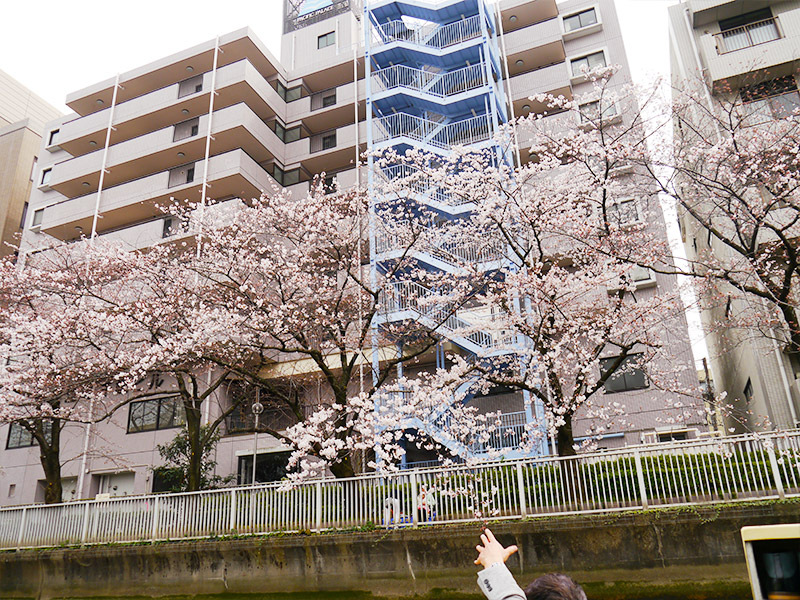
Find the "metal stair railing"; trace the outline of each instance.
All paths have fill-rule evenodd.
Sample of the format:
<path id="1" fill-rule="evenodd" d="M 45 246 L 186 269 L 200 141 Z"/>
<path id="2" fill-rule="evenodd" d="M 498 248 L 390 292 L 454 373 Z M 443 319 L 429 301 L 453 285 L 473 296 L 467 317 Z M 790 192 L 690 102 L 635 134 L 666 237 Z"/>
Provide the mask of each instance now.
<path id="1" fill-rule="evenodd" d="M 482 35 L 481 28 L 480 15 L 475 15 L 465 19 L 444 25 L 430 24 L 413 29 L 401 20 L 394 20 L 381 25 L 377 29 L 376 44 L 387 44 L 400 41 L 424 47 L 441 49 L 474 39 Z"/>
<path id="2" fill-rule="evenodd" d="M 444 98 L 484 86 L 486 82 L 485 72 L 482 65 L 476 64 L 445 73 L 436 73 L 403 65 L 395 65 L 376 71 L 371 75 L 377 92 L 398 88 L 405 88 L 429 94 L 439 98 Z"/>
<path id="3" fill-rule="evenodd" d="M 503 245 L 498 242 L 487 245 L 479 245 L 472 242 L 465 242 L 457 240 L 437 240 L 441 228 L 420 224 L 417 225 L 426 235 L 423 243 L 419 245 L 419 250 L 427 253 L 454 267 L 467 263 L 473 264 L 497 261 L 504 257 Z M 409 221 L 401 221 L 396 223 L 401 227 L 400 232 L 381 229 L 376 233 L 376 252 L 379 254 L 405 248 L 411 243 L 410 236 L 402 230 L 409 225 Z"/>
<path id="4" fill-rule="evenodd" d="M 444 124 L 406 113 L 400 112 L 373 120 L 376 134 L 373 142 L 378 143 L 401 137 L 407 137 L 415 141 L 438 148 L 448 150 L 457 145 L 467 145 L 491 139 L 493 134 L 488 115 L 481 115 L 463 120 Z"/>
<path id="5" fill-rule="evenodd" d="M 412 192 L 421 196 L 442 204 L 455 207 L 471 203 L 471 199 L 452 194 L 443 189 L 429 178 L 416 178 L 414 181 L 405 183 L 404 188 L 408 189 Z M 382 181 L 387 184 L 396 179 L 413 177 L 419 171 L 415 167 L 408 165 L 392 165 L 394 166 L 383 168 L 376 171 Z"/>
<path id="6" fill-rule="evenodd" d="M 438 330 L 451 338 L 459 338 L 467 340 L 483 349 L 489 349 L 496 345 L 492 334 L 484 331 L 475 331 L 467 333 L 461 333 L 471 329 L 475 326 L 458 316 L 456 312 L 450 306 L 432 302 L 429 306 L 421 306 L 419 301 L 429 297 L 433 294 L 431 290 L 414 281 L 399 281 L 391 283 L 388 289 L 389 294 L 382 292 L 381 296 L 382 312 L 386 314 L 393 312 L 411 311 L 417 314 L 420 318 L 428 318 L 438 325 Z"/>

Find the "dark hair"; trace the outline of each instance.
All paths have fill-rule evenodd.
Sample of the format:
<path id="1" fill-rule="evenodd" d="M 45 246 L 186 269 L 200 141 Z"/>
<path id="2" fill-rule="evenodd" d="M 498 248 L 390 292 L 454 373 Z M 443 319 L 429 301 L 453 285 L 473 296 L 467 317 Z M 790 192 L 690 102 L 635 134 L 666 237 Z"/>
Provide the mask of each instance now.
<path id="1" fill-rule="evenodd" d="M 581 587 L 567 575 L 556 573 L 551 573 L 542 576 L 531 582 L 525 590 L 527 600 L 587 600 L 586 595 Z"/>

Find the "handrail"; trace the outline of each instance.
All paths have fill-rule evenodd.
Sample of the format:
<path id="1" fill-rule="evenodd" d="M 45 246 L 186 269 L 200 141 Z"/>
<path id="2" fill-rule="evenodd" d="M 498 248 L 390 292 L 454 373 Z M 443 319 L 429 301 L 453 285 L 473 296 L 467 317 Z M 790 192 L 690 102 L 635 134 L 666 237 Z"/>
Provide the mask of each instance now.
<path id="1" fill-rule="evenodd" d="M 397 42 L 405 42 L 416 45 L 441 49 L 480 37 L 481 33 L 480 14 L 445 25 L 427 24 L 415 29 L 410 28 L 403 20 L 394 20 L 376 27 L 377 38 L 376 45 Z"/>
<path id="2" fill-rule="evenodd" d="M 720 55 L 769 42 L 779 39 L 783 37 L 777 25 L 777 20 L 775 17 L 752 23 L 739 27 L 723 31 L 714 35 L 717 51 Z"/>
<path id="3" fill-rule="evenodd" d="M 488 115 L 480 115 L 456 122 L 442 123 L 414 115 L 402 112 L 392 114 L 373 120 L 375 131 L 374 143 L 378 143 L 402 137 L 407 137 L 415 141 L 443 149 L 448 150 L 457 145 L 466 145 L 488 140 L 492 138 L 493 133 L 490 120 Z"/>
<path id="4" fill-rule="evenodd" d="M 404 65 L 395 65 L 373 72 L 372 77 L 376 92 L 394 89 L 400 87 L 425 93 L 439 98 L 443 98 L 475 89 L 484 86 L 486 82 L 486 74 L 481 64 L 477 64 L 444 73 L 437 73 Z"/>
<path id="5" fill-rule="evenodd" d="M 583 453 L 570 457 L 545 456 L 511 460 L 441 466 L 408 471 L 371 473 L 352 478 L 306 480 L 293 486 L 277 483 L 195 492 L 84 500 L 61 504 L 0 508 L 0 549 L 32 548 L 195 539 L 283 532 L 334 530 L 366 526 L 393 527 L 416 524 L 411 517 L 418 505 L 418 492 L 424 484 L 431 505 L 435 505 L 435 524 L 573 514 L 601 513 L 673 506 L 704 505 L 800 496 L 800 431 L 794 430 L 621 448 L 616 450 Z M 384 512 L 388 500 L 395 509 L 391 514 Z"/>

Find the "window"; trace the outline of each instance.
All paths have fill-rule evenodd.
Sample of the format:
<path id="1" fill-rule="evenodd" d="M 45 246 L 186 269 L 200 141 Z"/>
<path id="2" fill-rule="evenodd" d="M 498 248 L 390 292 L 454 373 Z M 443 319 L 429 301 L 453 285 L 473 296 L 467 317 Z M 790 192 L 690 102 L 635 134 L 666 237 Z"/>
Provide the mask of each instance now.
<path id="1" fill-rule="evenodd" d="M 656 285 L 656 281 L 654 273 L 649 269 L 644 267 L 636 266 L 630 271 L 629 275 L 635 287 L 639 289 Z"/>
<path id="2" fill-rule="evenodd" d="M 178 85 L 178 97 L 181 98 L 185 96 L 200 92 L 203 88 L 203 75 L 201 74 L 182 81 Z"/>
<path id="3" fill-rule="evenodd" d="M 322 97 L 322 108 L 332 106 L 336 104 L 336 96 L 335 92 L 332 94 L 330 94 Z"/>
<path id="4" fill-rule="evenodd" d="M 53 146 L 56 142 L 57 137 L 60 131 L 60 129 L 54 129 L 56 130 L 52 130 L 49 134 L 48 141 L 48 146 Z"/>
<path id="5" fill-rule="evenodd" d="M 674 431 L 659 433 L 657 434 L 658 442 L 664 442 L 681 441 L 689 439 L 687 431 L 683 430 L 684 431 Z"/>
<path id="6" fill-rule="evenodd" d="M 642 218 L 639 209 L 638 202 L 633 198 L 618 201 L 610 205 L 607 210 L 608 219 L 611 224 L 622 226 L 630 225 L 641 222 Z"/>
<path id="7" fill-rule="evenodd" d="M 29 203 L 26 201 L 23 206 L 23 207 L 20 224 L 19 228 L 24 230 Z"/>
<path id="8" fill-rule="evenodd" d="M 31 227 L 40 227 L 43 221 L 43 217 L 44 209 L 37 209 L 33 215 Z"/>
<path id="9" fill-rule="evenodd" d="M 335 32 L 330 32 L 325 34 L 318 36 L 318 49 L 322 49 L 331 46 L 335 44 Z"/>
<path id="10" fill-rule="evenodd" d="M 584 73 L 584 69 L 588 71 L 599 67 L 603 67 L 607 66 L 605 56 L 603 50 L 589 55 L 571 60 L 571 71 L 573 77 L 581 77 Z"/>
<path id="11" fill-rule="evenodd" d="M 179 141 L 197 135 L 199 131 L 199 117 L 176 124 L 174 127 L 173 141 Z"/>
<path id="12" fill-rule="evenodd" d="M 12 422 L 9 427 L 9 433 L 6 446 L 7 449 L 30 447 L 38 444 L 32 434 L 24 427 L 20 423 Z M 51 439 L 52 421 L 45 419 L 42 423 L 45 434 L 49 442 Z"/>
<path id="13" fill-rule="evenodd" d="M 131 433 L 164 429 L 178 427 L 184 424 L 183 407 L 178 397 L 166 397 L 136 402 L 131 403 L 127 431 Z"/>
<path id="14" fill-rule="evenodd" d="M 336 179 L 335 175 L 327 175 L 323 180 L 323 192 L 327 195 L 336 192 Z"/>
<path id="15" fill-rule="evenodd" d="M 190 183 L 193 182 L 195 173 L 195 169 L 196 168 L 192 167 L 187 170 L 186 179 L 186 183 Z"/>
<path id="16" fill-rule="evenodd" d="M 605 106 L 602 111 L 602 116 L 600 113 L 601 102 L 598 100 L 579 105 L 580 118 L 582 123 L 592 122 L 599 119 L 606 120 L 610 119 L 618 114 L 616 105 L 612 103 Z"/>
<path id="17" fill-rule="evenodd" d="M 775 21 L 769 8 L 759 10 L 746 13 L 732 18 L 719 20 L 720 32 L 717 36 L 717 52 L 721 54 L 753 46 L 781 38 Z"/>
<path id="18" fill-rule="evenodd" d="M 48 168 L 43 170 L 41 174 L 40 185 L 45 186 L 43 185 L 48 185 L 51 178 L 52 168 Z"/>
<path id="19" fill-rule="evenodd" d="M 276 164 L 273 164 L 271 168 L 271 173 L 273 177 L 280 185 L 288 187 L 289 186 L 298 183 L 300 179 L 300 173 L 299 168 L 297 168 L 286 171 Z"/>
<path id="20" fill-rule="evenodd" d="M 565 31 L 569 32 L 589 26 L 597 23 L 597 17 L 595 9 L 592 8 L 576 14 L 568 16 L 563 19 Z"/>
<path id="21" fill-rule="evenodd" d="M 302 90 L 301 86 L 297 86 L 292 88 L 288 88 L 283 84 L 279 81 L 276 81 L 276 90 L 281 98 L 288 103 L 300 99 L 302 96 Z"/>
<path id="22" fill-rule="evenodd" d="M 337 144 L 337 139 L 336 132 L 331 133 L 333 134 L 329 134 L 322 137 L 322 149 L 325 150 L 335 148 Z"/>
<path id="23" fill-rule="evenodd" d="M 260 483 L 280 481 L 288 474 L 288 461 L 290 456 L 290 452 L 274 452 L 257 454 L 255 480 Z M 246 485 L 252 483 L 253 475 L 253 455 L 247 456 L 240 456 L 238 460 L 237 479 L 237 485 Z"/>
<path id="24" fill-rule="evenodd" d="M 744 398 L 748 405 L 752 403 L 754 397 L 753 386 L 750 378 L 748 378 L 747 382 L 743 391 Z"/>
<path id="25" fill-rule="evenodd" d="M 9 427 L 9 433 L 7 441 L 6 448 L 9 449 L 28 447 L 36 445 L 36 442 L 30 432 L 18 423 L 11 423 Z"/>
<path id="26" fill-rule="evenodd" d="M 299 140 L 301 136 L 301 128 L 299 125 L 287 129 L 283 123 L 276 119 L 276 120 L 269 124 L 271 129 L 273 130 L 278 138 L 285 143 L 288 143 Z"/>
<path id="27" fill-rule="evenodd" d="M 740 96 L 742 101 L 743 123 L 747 125 L 755 125 L 790 116 L 800 109 L 800 95 L 798 91 L 797 84 L 793 76 L 790 75 L 744 88 L 740 89 Z"/>
<path id="28" fill-rule="evenodd" d="M 631 354 L 624 358 L 620 365 L 606 381 L 604 385 L 606 393 L 611 393 L 627 391 L 648 388 L 648 382 L 645 372 L 641 367 L 642 354 Z M 619 359 L 619 357 L 611 357 L 600 360 L 601 375 L 605 375 Z"/>

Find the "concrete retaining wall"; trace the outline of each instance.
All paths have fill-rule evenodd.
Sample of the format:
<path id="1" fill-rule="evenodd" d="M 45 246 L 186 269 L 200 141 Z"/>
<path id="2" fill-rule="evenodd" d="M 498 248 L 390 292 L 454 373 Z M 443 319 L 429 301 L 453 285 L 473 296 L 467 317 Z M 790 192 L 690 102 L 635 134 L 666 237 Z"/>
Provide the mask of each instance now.
<path id="1" fill-rule="evenodd" d="M 320 592 L 324 591 L 371 592 L 378 596 L 410 597 L 414 595 L 467 598 L 476 594 L 474 558 L 479 529 L 477 524 L 399 530 L 298 536 L 270 536 L 250 538 L 0 553 L 0 598 L 35 598 L 39 599 L 142 596 L 147 597 L 233 593 Z M 502 542 L 518 544 L 521 552 L 508 562 L 522 584 L 542 573 L 555 570 L 570 573 L 597 598 L 687 597 L 680 589 L 691 589 L 693 598 L 711 597 L 716 598 L 747 598 L 747 579 L 739 530 L 743 525 L 800 522 L 800 502 L 790 501 L 696 509 L 675 509 L 597 516 L 581 516 L 494 523 L 492 528 Z"/>

